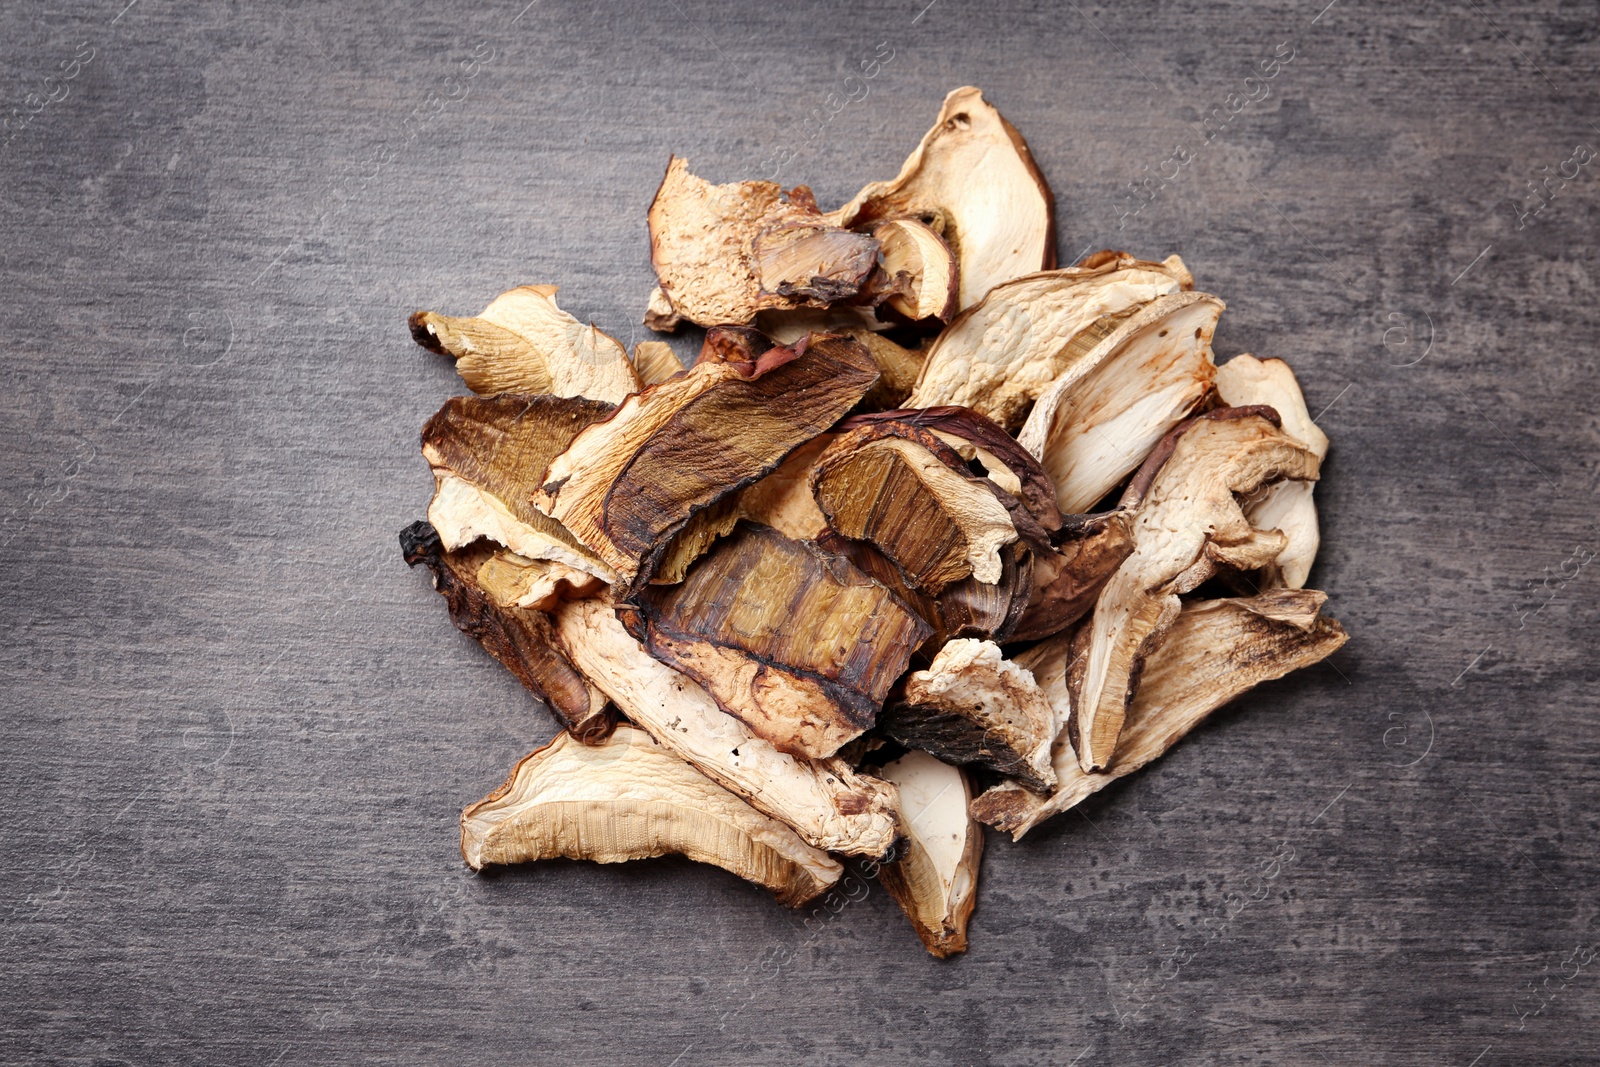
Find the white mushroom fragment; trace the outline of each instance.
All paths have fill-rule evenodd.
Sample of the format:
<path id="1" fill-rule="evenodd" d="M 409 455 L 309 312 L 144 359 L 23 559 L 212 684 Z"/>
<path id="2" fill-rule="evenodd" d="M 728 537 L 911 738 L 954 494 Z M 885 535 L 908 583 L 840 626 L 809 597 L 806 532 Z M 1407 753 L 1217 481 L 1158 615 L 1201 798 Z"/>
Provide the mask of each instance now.
<path id="1" fill-rule="evenodd" d="M 976 901 L 977 880 L 983 847 L 983 827 L 969 816 L 970 788 L 964 772 L 923 752 L 913 751 L 881 768 L 880 774 L 898 787 L 901 800 L 901 830 L 906 842 L 898 859 L 881 867 L 878 878 L 903 909 L 928 951 L 941 959 L 967 950 L 967 923 Z"/>

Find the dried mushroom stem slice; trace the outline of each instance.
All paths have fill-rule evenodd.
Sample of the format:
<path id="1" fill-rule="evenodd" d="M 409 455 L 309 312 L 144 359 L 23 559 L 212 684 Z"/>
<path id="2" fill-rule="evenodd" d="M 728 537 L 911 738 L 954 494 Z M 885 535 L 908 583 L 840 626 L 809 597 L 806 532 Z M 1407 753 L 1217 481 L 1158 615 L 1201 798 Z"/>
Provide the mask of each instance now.
<path id="1" fill-rule="evenodd" d="M 1304 587 L 1321 541 L 1312 482 L 1296 480 L 1281 482 L 1268 487 L 1246 504 L 1245 513 L 1254 527 L 1281 530 L 1287 541 L 1264 574 L 1265 584 L 1297 589 Z M 1229 406 L 1270 405 L 1280 414 L 1284 431 L 1322 459 L 1327 455 L 1329 440 L 1312 419 L 1290 365 L 1279 359 L 1260 360 L 1246 353 L 1224 363 L 1217 371 L 1216 386 L 1220 400 Z"/>
<path id="2" fill-rule="evenodd" d="M 852 200 L 828 218 L 842 226 L 854 229 L 894 218 L 913 218 L 929 223 L 954 252 L 958 265 L 958 307 L 970 307 L 994 286 L 1025 274 L 1054 266 L 1053 196 L 1023 139 L 975 87 L 961 87 L 948 94 L 935 123 L 906 161 L 896 179 L 868 184 Z"/>
<path id="3" fill-rule="evenodd" d="M 1067 514 L 1086 512 L 1137 467 L 1158 441 L 1206 397 L 1215 373 L 1210 343 L 1224 303 L 1204 293 L 1180 292 L 1161 297 L 1126 318 L 1041 394 L 1017 438 L 1040 461 L 1055 485 L 1060 509 Z"/>
<path id="4" fill-rule="evenodd" d="M 967 812 L 972 795 L 964 772 L 925 753 L 913 751 L 881 768 L 881 775 L 899 788 L 901 803 L 901 829 L 906 842 L 899 859 L 882 867 L 878 878 L 903 909 L 929 953 L 943 959 L 967 949 L 967 923 L 976 901 L 977 880 L 983 848 L 983 829 Z"/>
<path id="5" fill-rule="evenodd" d="M 652 657 L 625 629 L 608 600 L 593 599 L 562 604 L 554 614 L 557 634 L 576 667 L 632 721 L 650 732 L 662 745 L 764 813 L 791 826 L 813 847 L 849 855 L 884 856 L 896 839 L 897 793 L 891 784 L 857 773 L 838 759 L 811 761 L 788 755 L 754 734 L 742 722 L 722 711 L 712 696 L 694 681 Z"/>
<path id="6" fill-rule="evenodd" d="M 641 341 L 635 345 L 632 359 L 642 386 L 654 385 L 683 372 L 684 367 L 668 343 L 660 341 Z"/>
<path id="7" fill-rule="evenodd" d="M 698 513 L 776 469 L 790 451 L 830 426 L 863 396 L 877 378 L 876 368 L 860 345 L 846 338 L 826 336 L 762 352 L 755 362 L 698 363 L 687 372 L 629 397 L 608 420 L 589 426 L 549 466 L 543 487 L 532 496 L 533 506 L 559 522 L 608 565 L 632 591 L 650 580 L 678 532 Z"/>
<path id="8" fill-rule="evenodd" d="M 424 425 L 421 452 L 432 468 L 437 486 L 427 514 L 447 550 L 461 547 L 481 537 L 495 541 L 526 558 L 556 560 L 608 583 L 617 577 L 611 569 L 559 523 L 535 509 L 529 500 L 549 462 L 568 447 L 579 431 L 613 412 L 613 406 L 602 401 L 541 395 L 502 394 L 491 398 L 457 397 L 449 401 Z"/>
<path id="9" fill-rule="evenodd" d="M 931 319 L 947 321 L 955 314 L 958 297 L 958 264 L 949 246 L 929 225 L 914 219 L 894 219 L 879 225 L 872 232 L 879 245 L 880 269 L 894 287 L 884 302 L 911 323 Z"/>
<path id="10" fill-rule="evenodd" d="M 773 182 L 753 181 L 714 185 L 690 173 L 686 161 L 673 156 L 648 213 L 651 255 L 660 284 L 661 301 L 653 295 L 645 322 L 658 329 L 685 319 L 703 326 L 750 323 L 762 308 L 820 307 L 855 295 L 877 262 L 877 241 L 832 224 L 817 211 L 808 191 L 796 190 L 786 198 Z"/>
<path id="11" fill-rule="evenodd" d="M 960 638 L 945 644 L 926 671 L 912 672 L 905 684 L 904 701 L 885 710 L 880 728 L 895 739 L 953 763 L 983 765 L 1015 779 L 1043 793 L 1055 787 L 1056 775 L 1051 766 L 1051 743 L 1060 729 L 1055 713 L 1028 670 L 1007 659 L 994 642 Z"/>
<path id="12" fill-rule="evenodd" d="M 540 611 L 500 606 L 478 585 L 477 576 L 493 554 L 492 547 L 481 541 L 461 550 L 447 551 L 434 530 L 425 522 L 417 522 L 399 535 L 405 560 L 410 565 L 424 564 L 432 574 L 434 588 L 445 598 L 453 624 L 463 632 L 476 639 L 530 691 L 547 705 L 555 719 L 566 729 L 585 743 L 595 743 L 607 736 L 616 723 L 616 713 L 599 690 L 589 684 L 568 659 L 556 639 L 548 617 Z"/>
<path id="13" fill-rule="evenodd" d="M 512 392 L 585 397 L 614 404 L 639 388 L 639 381 L 622 345 L 591 324 L 586 326 L 555 304 L 556 286 L 534 285 L 515 288 L 494 299 L 478 316 L 458 318 L 421 310 L 409 317 L 412 335 L 425 349 L 455 358 L 457 371 L 472 391 L 484 395 Z"/>
<path id="14" fill-rule="evenodd" d="M 1302 590 L 1276 591 L 1256 598 L 1203 601 L 1186 604 L 1161 647 L 1149 657 L 1115 752 L 1104 770 L 1084 771 L 1065 734 L 1057 739 L 1053 760 L 1058 779 L 1057 791 L 1046 800 L 1013 784 L 997 785 L 974 800 L 973 813 L 979 820 L 1019 839 L 1045 819 L 1067 810 L 1114 781 L 1153 762 L 1214 711 L 1255 686 L 1319 662 L 1344 644 L 1348 636 L 1335 620 L 1317 617 L 1325 594 Z M 1069 702 L 1061 666 L 1052 674 L 1036 669 L 1042 685 L 1060 707 Z M 1059 639 L 1054 644 L 1054 663 L 1065 665 L 1066 657 Z"/>
<path id="15" fill-rule="evenodd" d="M 1237 498 L 1281 478 L 1316 479 L 1319 459 L 1280 430 L 1265 408 L 1219 410 L 1190 421 L 1175 433 L 1170 454 L 1154 475 L 1134 522 L 1134 551 L 1101 590 L 1088 626 L 1079 634 L 1086 650 L 1079 682 L 1073 687 L 1075 742 L 1084 771 L 1104 768 L 1112 757 L 1143 661 L 1156 648 L 1178 611 L 1177 595 L 1192 590 L 1214 572 L 1218 558 L 1231 562 L 1275 554 L 1283 539 L 1264 539 L 1248 524 Z"/>
<path id="16" fill-rule="evenodd" d="M 954 405 L 967 406 L 1015 432 L 1035 402 L 1053 383 L 1096 351 L 1096 346 L 1133 311 L 1159 298 L 1182 292 L 1189 274 L 1175 255 L 1163 264 L 1118 257 L 1089 268 L 1075 267 L 1026 275 L 995 287 L 981 301 L 961 313 L 929 348 L 922 372 L 906 406 L 915 408 Z"/>
<path id="17" fill-rule="evenodd" d="M 637 619 L 622 617 L 654 656 L 704 685 L 723 710 L 743 721 L 754 733 L 789 754 L 824 759 L 871 726 L 891 686 L 906 670 L 912 653 L 931 632 L 928 626 L 884 587 L 853 567 L 845 557 L 826 553 L 813 544 L 789 539 L 771 528 L 745 522 L 695 567 L 681 585 L 645 589 L 636 599 Z"/>
<path id="18" fill-rule="evenodd" d="M 837 882 L 844 869 L 839 862 L 803 841 L 789 826 L 756 810 L 656 742 L 646 731 L 624 724 L 603 744 L 584 747 L 565 735 L 520 760 L 503 786 L 461 813 L 461 851 L 472 869 L 560 857 L 608 864 L 673 854 L 717 866 L 771 891 L 782 905 L 801 906 Z"/>

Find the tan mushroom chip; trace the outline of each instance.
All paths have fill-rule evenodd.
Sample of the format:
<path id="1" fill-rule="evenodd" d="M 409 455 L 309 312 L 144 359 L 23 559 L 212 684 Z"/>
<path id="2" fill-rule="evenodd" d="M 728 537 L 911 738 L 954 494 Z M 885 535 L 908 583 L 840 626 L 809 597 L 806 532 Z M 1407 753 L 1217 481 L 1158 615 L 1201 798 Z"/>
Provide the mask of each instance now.
<path id="1" fill-rule="evenodd" d="M 615 404 L 641 386 L 623 346 L 591 324 L 586 326 L 555 304 L 556 286 L 536 285 L 515 288 L 494 299 L 477 317 L 458 318 L 420 310 L 409 318 L 413 336 L 425 349 L 454 357 L 457 371 L 469 387 L 483 396 L 507 392 L 580 396 Z"/>
<path id="2" fill-rule="evenodd" d="M 1057 791 L 1047 799 L 1012 784 L 996 785 L 972 802 L 976 818 L 1019 839 L 1047 818 L 1071 808 L 1110 783 L 1153 762 L 1215 710 L 1255 686 L 1319 662 L 1344 644 L 1348 636 L 1336 621 L 1317 617 L 1325 596 L 1318 591 L 1282 591 L 1254 598 L 1199 601 L 1185 605 L 1161 646 L 1148 658 L 1115 752 L 1105 769 L 1085 772 L 1064 733 L 1057 741 L 1053 761 L 1058 777 Z M 1057 642 L 1054 673 L 1036 672 L 1056 702 L 1066 705 L 1065 649 Z"/>
<path id="3" fill-rule="evenodd" d="M 635 345 L 632 360 L 642 386 L 655 385 L 685 371 L 683 366 L 669 344 L 661 341 L 642 341 Z"/>
<path id="4" fill-rule="evenodd" d="M 954 254 L 947 243 L 927 224 L 915 219 L 902 218 L 887 221 L 874 228 L 873 235 L 880 245 L 879 253 L 882 302 L 902 320 L 914 324 L 929 320 L 949 321 L 957 311 L 959 268 Z"/>
<path id="5" fill-rule="evenodd" d="M 756 810 L 657 743 L 646 731 L 624 724 L 603 744 L 584 747 L 564 734 L 520 761 L 505 784 L 461 813 L 461 851 L 472 869 L 560 857 L 610 863 L 674 854 L 717 866 L 771 891 L 782 905 L 801 906 L 838 881 L 842 864 L 803 841 L 789 826 Z"/>
<path id="6" fill-rule="evenodd" d="M 958 308 L 970 307 L 996 285 L 1054 265 L 1054 199 L 1023 138 L 974 87 L 961 87 L 948 94 L 935 123 L 893 180 L 870 183 L 829 219 L 852 230 L 895 218 L 912 218 L 928 223 L 954 251 L 958 265 Z"/>
<path id="7" fill-rule="evenodd" d="M 903 909 L 929 953 L 941 959 L 967 950 L 967 923 L 976 901 L 977 882 L 983 847 L 983 827 L 969 816 L 970 786 L 963 771 L 922 752 L 913 751 L 881 768 L 879 773 L 898 787 L 901 800 L 901 829 L 906 842 L 898 859 L 881 867 L 878 878 Z"/>

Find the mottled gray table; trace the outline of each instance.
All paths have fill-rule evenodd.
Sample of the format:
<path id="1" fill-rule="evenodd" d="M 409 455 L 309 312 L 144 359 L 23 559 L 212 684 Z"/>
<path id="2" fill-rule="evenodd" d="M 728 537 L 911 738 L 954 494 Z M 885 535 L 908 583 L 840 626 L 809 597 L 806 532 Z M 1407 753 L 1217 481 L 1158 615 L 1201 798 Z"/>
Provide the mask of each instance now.
<path id="1" fill-rule="evenodd" d="M 1597 274 L 1600 37 L 1594 5 L 1556 2 L 985 5 L 960 0 L 793 3 L 175 4 L 161 0 L 23 5 L 0 14 L 0 254 L 4 283 L 0 784 L 0 1059 L 7 1063 L 1072 1064 L 1600 1064 L 1596 666 Z M 455 818 L 552 729 L 512 677 L 449 625 L 438 597 L 400 562 L 394 533 L 424 509 L 431 483 L 415 448 L 420 423 L 457 384 L 404 330 L 412 308 L 468 313 L 517 282 L 560 283 L 565 307 L 632 342 L 650 281 L 643 213 L 671 150 L 717 181 L 770 173 L 812 185 L 824 206 L 897 169 L 951 87 L 978 83 L 1028 137 L 1058 196 L 1061 259 L 1101 246 L 1184 256 L 1204 287 L 1228 300 L 1217 349 L 1291 358 L 1334 445 L 1321 489 L 1325 550 L 1313 578 L 1355 637 L 1329 664 L 1260 690 L 1219 715 L 1163 761 L 1016 846 L 991 838 L 966 957 L 930 960 L 881 886 L 861 881 L 837 913 L 791 914 L 724 872 L 670 859 L 611 869 L 560 862 L 481 878 L 460 863 Z"/>

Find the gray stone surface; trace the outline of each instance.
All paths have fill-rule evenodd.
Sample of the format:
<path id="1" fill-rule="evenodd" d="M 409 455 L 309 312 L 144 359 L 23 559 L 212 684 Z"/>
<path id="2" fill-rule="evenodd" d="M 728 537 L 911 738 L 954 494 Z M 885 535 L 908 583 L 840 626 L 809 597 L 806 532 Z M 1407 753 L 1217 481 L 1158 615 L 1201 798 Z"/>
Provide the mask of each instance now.
<path id="1" fill-rule="evenodd" d="M 1092 1064 L 1600 1063 L 1596 622 L 1597 168 L 1574 149 L 1600 144 L 1595 7 L 1551 2 L 1220 4 L 735 3 L 217 4 L 9 4 L 0 15 L 0 261 L 3 278 L 0 528 L 3 717 L 0 721 L 0 1060 L 7 1063 Z M 565 307 L 632 341 L 650 282 L 643 212 L 671 150 L 719 181 L 758 174 L 786 147 L 785 182 L 809 181 L 825 205 L 896 169 L 949 88 L 978 83 L 1028 137 L 1058 196 L 1061 257 L 1104 246 L 1185 257 L 1204 287 L 1229 301 L 1217 348 L 1292 359 L 1334 445 L 1321 489 L 1325 545 L 1314 579 L 1355 638 L 1329 665 L 1250 694 L 1168 757 L 1015 847 L 991 838 L 967 957 L 931 961 L 881 887 L 858 881 L 837 914 L 792 915 L 721 871 L 665 860 L 609 869 L 562 862 L 480 878 L 459 862 L 455 818 L 552 729 L 510 676 L 449 625 L 437 596 L 399 561 L 394 533 L 424 509 L 430 482 L 414 447 L 421 421 L 456 387 L 449 367 L 410 344 L 403 317 L 419 306 L 466 314 L 516 282 L 560 282 Z M 867 93 L 810 128 L 807 113 Z M 1245 80 L 1292 49 L 1271 80 Z"/>

